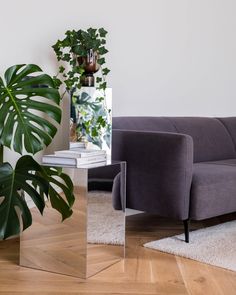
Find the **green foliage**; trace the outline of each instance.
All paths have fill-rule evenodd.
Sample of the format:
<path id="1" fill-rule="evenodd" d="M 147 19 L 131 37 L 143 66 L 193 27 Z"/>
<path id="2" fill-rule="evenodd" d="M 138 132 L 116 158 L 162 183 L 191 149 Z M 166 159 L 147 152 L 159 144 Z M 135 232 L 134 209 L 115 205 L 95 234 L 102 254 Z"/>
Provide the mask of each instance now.
<path id="1" fill-rule="evenodd" d="M 106 137 L 106 142 L 110 141 L 107 133 L 110 129 L 109 122 L 109 110 L 107 110 L 105 104 L 101 102 L 105 100 L 105 91 L 107 86 L 106 77 L 110 71 L 106 66 L 105 68 L 106 61 L 104 56 L 109 52 L 105 47 L 106 43 L 106 39 L 107 31 L 103 28 L 95 29 L 97 28 L 90 28 L 86 30 L 77 30 L 79 31 L 71 30 L 66 31 L 64 40 L 58 40 L 55 45 L 52 46 L 59 62 L 64 64 L 59 66 L 58 74 L 56 79 L 61 79 L 61 84 L 56 81 L 56 85 L 63 85 L 64 83 L 66 89 L 70 94 L 75 107 L 79 116 L 77 127 L 77 131 L 79 135 L 79 139 L 85 136 L 87 140 L 101 147 L 101 139 Z M 82 93 L 77 94 L 75 100 L 73 97 L 75 90 L 81 89 L 83 80 L 85 76 L 85 72 L 83 64 L 78 64 L 76 60 L 78 56 L 86 57 L 90 49 L 98 53 L 98 59 L 97 61 L 100 66 L 100 70 L 96 74 L 96 88 L 102 92 L 102 94 L 99 99 L 93 102 L 89 99 L 83 99 L 84 94 Z M 103 125 L 107 124 L 106 129 Z"/>
<path id="2" fill-rule="evenodd" d="M 110 138 L 111 126 L 109 120 L 109 115 L 110 117 L 109 111 L 104 104 L 104 97 L 98 97 L 93 101 L 90 95 L 86 92 L 82 92 L 78 95 L 72 96 L 75 98 L 74 103 L 76 110 L 80 115 L 78 119 L 77 126 L 77 130 L 81 138 L 85 139 L 102 148 L 102 141 L 104 140 L 110 148 Z"/>
<path id="3" fill-rule="evenodd" d="M 45 74 L 41 73 L 38 75 L 35 74 L 43 71 L 36 65 L 30 64 L 28 65 L 16 65 L 11 67 L 5 72 L 4 79 L 0 76 L 0 160 L 3 162 L 3 146 L 7 147 L 21 154 L 25 150 L 29 153 L 34 154 L 41 150 L 46 146 L 50 144 L 57 131 L 56 125 L 61 122 L 60 96 L 52 78 Z M 72 213 L 72 207 L 74 200 L 73 189 L 73 185 L 69 177 L 63 173 L 60 169 L 42 166 L 35 161 L 30 155 L 20 157 L 15 168 L 8 163 L 0 163 L 0 239 L 4 239 L 17 234 L 31 225 L 32 221 L 32 217 L 26 202 L 22 196 L 22 192 L 29 195 L 40 212 L 43 213 L 45 205 L 45 198 L 49 200 L 52 206 L 62 215 L 62 219 L 68 218 Z M 55 189 L 54 184 L 63 191 L 65 198 L 62 198 Z M 43 117 L 38 114 L 43 114 Z"/>
<path id="4" fill-rule="evenodd" d="M 65 67 L 61 65 L 59 67 L 58 74 L 63 74 L 61 78 L 62 80 L 62 84 L 64 83 L 68 91 L 75 87 L 80 89 L 82 85 L 82 80 L 84 76 L 84 70 L 83 65 L 78 65 L 76 61 L 76 56 L 87 56 L 88 51 L 91 49 L 99 54 L 98 62 L 101 66 L 105 64 L 105 57 L 101 57 L 109 51 L 105 48 L 107 31 L 103 28 L 96 29 L 94 28 L 90 28 L 86 30 L 77 30 L 79 31 L 71 30 L 66 31 L 64 40 L 59 40 L 52 46 L 59 62 L 64 62 L 67 66 Z M 110 70 L 106 68 L 105 70 L 101 69 L 102 82 L 105 82 L 106 77 Z M 100 84 L 97 88 L 101 89 Z M 67 72 L 68 65 L 70 69 Z"/>
<path id="5" fill-rule="evenodd" d="M 106 75 L 111 71 L 107 68 L 106 68 L 102 69 L 103 76 L 104 75 Z"/>
<path id="6" fill-rule="evenodd" d="M 60 101 L 60 97 L 59 92 L 55 88 L 53 80 L 51 77 L 45 74 L 41 74 L 37 76 L 30 76 L 34 73 L 43 71 L 38 66 L 34 65 L 17 65 L 8 69 L 5 73 L 5 82 L 0 76 L 0 132 L 1 144 L 21 154 L 24 146 L 27 152 L 34 154 L 43 149 L 44 146 L 48 146 L 51 142 L 56 133 L 57 129 L 56 126 L 40 116 L 33 113 L 33 111 L 39 111 L 51 118 L 59 124 L 61 120 L 61 110 L 58 106 Z M 34 98 L 38 97 L 45 98 L 45 102 L 40 102 Z"/>
<path id="7" fill-rule="evenodd" d="M 31 213 L 24 198 L 21 193 L 23 191 L 29 194 L 29 195 L 42 215 L 45 205 L 45 197 L 50 200 L 52 207 L 61 213 L 63 220 L 71 216 L 72 212 L 71 205 L 72 207 L 74 199 L 73 194 L 73 186 L 69 177 L 58 170 L 54 168 L 49 168 L 53 172 L 48 171 L 49 169 L 40 165 L 30 156 L 25 155 L 20 158 L 17 163 L 15 169 L 8 163 L 3 163 L 0 167 L 0 195 L 4 198 L 0 206 L 0 239 L 5 239 L 13 235 L 20 234 L 21 228 L 21 222 L 24 230 L 32 224 L 32 218 Z M 66 198 L 66 202 L 62 197 L 52 186 L 52 182 L 62 188 Z M 55 177 L 60 177 L 64 184 L 55 179 Z"/>
<path id="8" fill-rule="evenodd" d="M 105 64 L 105 58 L 100 58 L 99 57 L 98 62 L 101 66 L 104 64 Z"/>

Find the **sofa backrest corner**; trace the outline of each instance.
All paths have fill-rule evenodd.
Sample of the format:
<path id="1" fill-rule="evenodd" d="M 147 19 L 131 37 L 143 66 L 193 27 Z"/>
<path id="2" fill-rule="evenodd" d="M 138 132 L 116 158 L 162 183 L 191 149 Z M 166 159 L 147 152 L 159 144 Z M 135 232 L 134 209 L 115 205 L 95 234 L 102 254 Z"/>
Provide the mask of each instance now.
<path id="1" fill-rule="evenodd" d="M 198 117 L 113 117 L 113 129 L 137 130 L 148 131 L 153 131 L 181 133 L 189 135 L 192 137 L 194 145 L 194 162 L 214 161 L 232 158 L 236 158 L 236 117 L 226 118 Z"/>

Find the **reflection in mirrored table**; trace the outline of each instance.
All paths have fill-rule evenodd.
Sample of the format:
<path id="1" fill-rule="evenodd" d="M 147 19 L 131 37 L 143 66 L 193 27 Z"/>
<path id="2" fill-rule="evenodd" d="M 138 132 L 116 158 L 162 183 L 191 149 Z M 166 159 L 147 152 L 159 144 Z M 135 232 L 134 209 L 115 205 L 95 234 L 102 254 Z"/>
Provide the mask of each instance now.
<path id="1" fill-rule="evenodd" d="M 125 252 L 125 214 L 126 192 L 126 162 L 108 162 L 101 167 L 92 167 L 74 168 L 64 167 L 63 170 L 72 178 L 74 185 L 74 191 L 76 199 L 73 208 L 73 213 L 71 217 L 62 222 L 59 214 L 49 206 L 45 209 L 43 216 L 34 208 L 30 208 L 33 218 L 33 225 L 28 229 L 22 233 L 20 241 L 20 265 L 23 266 L 77 277 L 85 279 L 93 275 L 124 258 Z"/>

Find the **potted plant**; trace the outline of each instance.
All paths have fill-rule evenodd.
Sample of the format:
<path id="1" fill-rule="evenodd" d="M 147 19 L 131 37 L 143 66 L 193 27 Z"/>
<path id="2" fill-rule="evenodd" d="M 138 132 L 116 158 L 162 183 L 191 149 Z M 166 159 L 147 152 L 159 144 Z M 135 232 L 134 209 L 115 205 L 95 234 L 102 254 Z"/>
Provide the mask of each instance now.
<path id="1" fill-rule="evenodd" d="M 110 140 L 111 125 L 110 122 L 111 110 L 107 108 L 105 98 L 105 91 L 107 87 L 106 77 L 110 71 L 105 65 L 106 61 L 104 55 L 109 51 L 105 48 L 107 31 L 103 28 L 96 29 L 90 28 L 87 30 L 68 30 L 65 34 L 65 39 L 57 41 L 55 45 L 52 46 L 59 62 L 59 68 L 58 73 L 54 78 L 57 86 L 65 85 L 65 91 L 70 94 L 73 111 L 75 115 L 73 119 L 74 126 L 77 132 L 77 141 L 86 140 L 100 147 L 104 139 L 109 146 Z M 93 101 L 89 94 L 83 91 L 82 86 L 95 86 L 94 72 L 96 75 L 96 87 L 99 91 L 98 97 Z"/>
<path id="2" fill-rule="evenodd" d="M 56 125 L 61 122 L 60 96 L 52 78 L 48 75 L 43 73 L 41 69 L 37 65 L 31 64 L 28 65 L 22 64 L 13 66 L 7 69 L 2 79 L 0 76 L 0 239 L 5 239 L 12 236 L 17 235 L 32 224 L 32 217 L 26 201 L 22 195 L 22 192 L 27 194 L 33 201 L 38 210 L 43 213 L 46 201 L 48 200 L 53 208 L 57 210 L 62 216 L 63 220 L 71 216 L 74 199 L 72 181 L 60 168 L 41 166 L 32 156 L 50 144 L 57 131 Z M 3 147 L 7 147 L 16 152 L 22 154 L 26 151 L 28 155 L 21 156 L 14 167 L 3 160 Z M 55 188 L 55 184 L 64 194 L 64 198 L 59 194 Z M 39 112 L 44 115 L 42 117 Z"/>

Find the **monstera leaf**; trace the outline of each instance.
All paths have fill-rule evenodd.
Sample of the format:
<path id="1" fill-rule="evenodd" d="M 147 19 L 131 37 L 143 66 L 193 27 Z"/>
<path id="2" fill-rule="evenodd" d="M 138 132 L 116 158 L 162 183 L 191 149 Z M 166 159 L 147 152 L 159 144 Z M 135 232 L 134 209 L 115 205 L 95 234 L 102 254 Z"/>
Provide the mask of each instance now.
<path id="1" fill-rule="evenodd" d="M 56 124 L 61 122 L 60 96 L 51 77 L 45 74 L 36 74 L 43 71 L 36 65 L 31 64 L 29 65 L 16 65 L 11 67 L 5 72 L 4 79 L 0 77 L 0 239 L 5 239 L 18 234 L 32 224 L 32 218 L 31 213 L 24 198 L 24 192 L 30 197 L 40 212 L 43 213 L 45 205 L 45 200 L 48 200 L 51 204 L 61 215 L 63 220 L 72 215 L 72 207 L 74 200 L 72 180 L 59 169 L 39 165 L 31 156 L 23 156 L 19 159 L 14 169 L 9 163 L 2 163 L 3 155 L 3 146 L 6 146 L 15 151 L 22 154 L 24 149 L 29 153 L 34 154 L 41 150 L 46 146 L 50 144 L 57 131 Z M 56 185 L 63 193 L 63 198 L 55 188 Z"/>
<path id="2" fill-rule="evenodd" d="M 48 146 L 56 133 L 57 129 L 53 123 L 47 119 L 44 118 L 44 116 L 52 118 L 56 122 L 60 123 L 61 119 L 61 109 L 57 106 L 60 102 L 60 96 L 58 90 L 56 89 L 52 78 L 46 74 L 35 75 L 35 73 L 43 71 L 36 65 L 32 64 L 26 65 L 22 64 L 13 66 L 7 69 L 4 76 L 4 81 L 0 76 L 0 143 L 4 146 L 8 147 L 21 154 L 24 146 L 27 152 L 34 154 L 43 149 L 44 145 Z M 37 100 L 40 96 L 41 101 Z"/>
<path id="3" fill-rule="evenodd" d="M 59 169 L 46 167 L 40 165 L 29 155 L 20 157 L 14 170 L 9 163 L 3 163 L 0 167 L 0 239 L 5 239 L 8 237 L 18 234 L 32 224 L 32 217 L 25 200 L 21 193 L 23 191 L 29 195 L 38 209 L 42 213 L 45 206 L 45 197 L 50 200 L 52 207 L 61 213 L 63 219 L 68 218 L 72 213 L 72 207 L 74 200 L 73 189 L 73 185 L 69 177 Z M 64 199 L 55 189 L 53 184 L 58 186 L 64 192 Z"/>
<path id="4" fill-rule="evenodd" d="M 62 172 L 62 168 L 50 167 L 43 166 L 41 167 L 43 171 L 44 172 L 40 171 L 38 174 L 46 179 L 48 183 L 48 193 L 47 197 L 49 200 L 53 208 L 60 212 L 62 216 L 62 220 L 63 220 L 71 216 L 72 212 L 70 209 L 73 205 L 75 199 L 73 193 L 73 184 L 69 176 L 66 174 Z M 36 186 L 35 187 L 39 189 L 40 195 L 43 196 L 44 192 L 42 187 L 36 183 L 32 183 Z M 60 193 L 55 189 L 55 186 L 61 190 L 64 194 L 66 199 L 66 201 L 62 198 Z M 57 179 L 60 178 L 61 182 Z M 69 204 L 69 209 L 68 207 Z"/>

